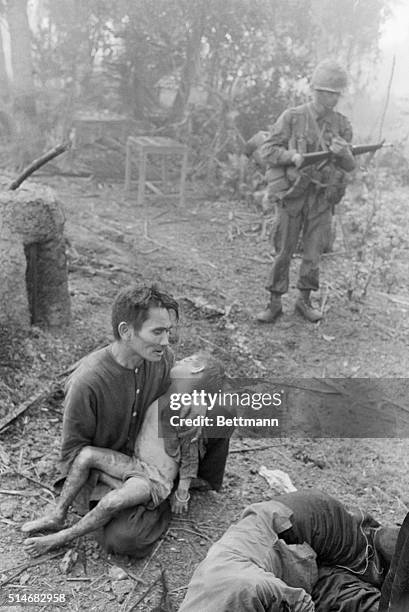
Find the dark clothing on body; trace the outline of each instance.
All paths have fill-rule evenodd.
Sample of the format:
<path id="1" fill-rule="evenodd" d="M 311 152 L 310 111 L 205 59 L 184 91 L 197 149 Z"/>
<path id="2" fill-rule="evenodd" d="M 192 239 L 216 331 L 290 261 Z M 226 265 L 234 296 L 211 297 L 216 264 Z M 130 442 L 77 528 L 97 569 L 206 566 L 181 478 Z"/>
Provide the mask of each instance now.
<path id="1" fill-rule="evenodd" d="M 292 543 L 298 543 L 307 542 L 316 552 L 318 565 L 339 565 L 346 569 L 359 573 L 374 584 L 379 584 L 384 580 L 379 575 L 377 570 L 373 571 L 373 565 L 379 568 L 381 562 L 374 550 L 374 536 L 380 524 L 368 514 L 361 512 L 354 514 L 348 511 L 342 503 L 321 491 L 312 489 L 307 491 L 299 491 L 278 496 L 273 498 L 290 508 L 292 512 L 291 521 L 293 525 L 293 534 Z M 373 551 L 368 565 L 367 544 Z"/>
<path id="2" fill-rule="evenodd" d="M 278 496 L 274 499 L 292 510 L 291 520 L 293 527 L 280 535 L 287 543 L 298 543 L 307 542 L 317 554 L 317 561 L 319 568 L 319 576 L 312 592 L 316 612 L 377 612 L 380 595 L 380 587 L 385 577 L 386 569 L 375 548 L 374 541 L 376 530 L 380 527 L 379 523 L 368 514 L 359 511 L 355 513 L 349 512 L 341 502 L 320 491 L 312 489 Z"/>
<path id="3" fill-rule="evenodd" d="M 134 451 L 135 441 L 143 420 L 144 415 L 149 405 L 167 390 L 170 384 L 169 373 L 174 361 L 172 352 L 166 349 L 160 362 L 143 361 L 137 371 L 123 367 L 113 358 L 110 347 L 105 347 L 84 358 L 67 380 L 65 392 L 65 407 L 63 425 L 61 457 L 62 471 L 66 474 L 73 460 L 82 447 L 89 445 L 115 450 L 131 456 Z"/>
<path id="4" fill-rule="evenodd" d="M 276 612 L 287 610 L 326 612 L 376 612 L 380 596 L 379 588 L 386 572 L 374 547 L 374 536 L 379 524 L 369 514 L 349 512 L 341 502 L 317 490 L 306 490 L 277 496 L 268 501 L 253 504 L 245 510 L 240 521 L 229 528 L 219 541 L 214 544 L 192 576 L 181 610 L 188 612 L 199 610 L 205 612 L 251 612 L 265 610 Z"/>
<path id="5" fill-rule="evenodd" d="M 405 518 L 399 532 L 395 550 L 389 571 L 381 590 L 381 598 L 379 606 L 379 612 L 408 612 L 409 608 L 409 512 Z"/>

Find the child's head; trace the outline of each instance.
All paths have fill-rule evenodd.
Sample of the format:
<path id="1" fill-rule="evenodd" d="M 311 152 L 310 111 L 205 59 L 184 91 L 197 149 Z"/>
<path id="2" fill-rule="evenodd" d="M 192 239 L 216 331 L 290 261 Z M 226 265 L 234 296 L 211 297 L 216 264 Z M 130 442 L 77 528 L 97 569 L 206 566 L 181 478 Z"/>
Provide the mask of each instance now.
<path id="1" fill-rule="evenodd" d="M 188 392 L 194 389 L 203 389 L 207 392 L 214 393 L 218 392 L 222 387 L 225 372 L 223 367 L 219 361 L 207 353 L 203 352 L 199 352 L 194 354 L 176 362 L 170 373 L 170 377 L 177 387 L 183 387 L 184 391 Z"/>

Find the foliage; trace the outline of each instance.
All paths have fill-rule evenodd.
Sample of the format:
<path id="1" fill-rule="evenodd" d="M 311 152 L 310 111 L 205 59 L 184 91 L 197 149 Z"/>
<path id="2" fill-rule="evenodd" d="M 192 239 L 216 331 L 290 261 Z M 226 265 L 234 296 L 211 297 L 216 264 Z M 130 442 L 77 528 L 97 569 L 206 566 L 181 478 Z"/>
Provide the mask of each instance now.
<path id="1" fill-rule="evenodd" d="M 406 230 L 407 208 L 405 191 L 400 187 L 401 181 L 377 163 L 358 173 L 349 189 L 339 212 L 341 216 L 344 247 L 352 260 L 352 266 L 345 281 L 350 298 L 364 299 L 371 283 L 375 281 L 382 286 L 382 290 L 387 293 L 395 293 L 406 285 L 406 273 L 409 244 Z"/>
<path id="2" fill-rule="evenodd" d="M 219 174 L 220 164 L 227 164 L 229 154 L 240 155 L 242 139 L 247 139 L 260 129 L 267 129 L 287 104 L 296 104 L 305 98 L 308 76 L 317 60 L 334 53 L 352 70 L 357 89 L 363 83 L 366 64 L 376 56 L 380 27 L 394 0 L 222 0 L 121 0 L 114 3 L 104 0 L 49 0 L 47 14 L 33 37 L 33 60 L 37 85 L 42 94 L 42 102 L 49 128 L 55 132 L 57 119 L 63 110 L 63 123 L 68 122 L 70 113 L 78 108 L 103 109 L 130 114 L 138 119 L 153 120 L 159 128 L 176 135 L 183 133 L 186 140 L 192 142 L 199 165 L 210 157 L 214 166 L 206 174 Z M 176 86 L 173 106 L 167 110 L 159 107 L 158 92 L 163 78 Z M 191 104 L 191 94 L 199 85 L 207 96 L 200 108 Z M 231 136 L 235 130 L 243 137 Z"/>

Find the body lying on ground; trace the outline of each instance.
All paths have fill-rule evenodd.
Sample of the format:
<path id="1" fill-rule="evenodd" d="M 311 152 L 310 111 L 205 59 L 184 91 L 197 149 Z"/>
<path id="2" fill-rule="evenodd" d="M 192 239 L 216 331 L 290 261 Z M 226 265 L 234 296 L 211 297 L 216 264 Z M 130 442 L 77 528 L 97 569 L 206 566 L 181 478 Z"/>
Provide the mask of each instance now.
<path id="1" fill-rule="evenodd" d="M 229 528 L 222 538 L 211 547 L 206 557 L 193 574 L 180 612 L 229 612 L 281 611 L 311 612 L 377 612 L 381 586 L 390 564 L 398 532 L 398 528 L 384 528 L 369 515 L 360 511 L 356 513 L 349 512 L 339 501 L 317 490 L 308 490 L 286 494 L 265 502 L 256 503 L 245 509 L 240 521 Z"/>

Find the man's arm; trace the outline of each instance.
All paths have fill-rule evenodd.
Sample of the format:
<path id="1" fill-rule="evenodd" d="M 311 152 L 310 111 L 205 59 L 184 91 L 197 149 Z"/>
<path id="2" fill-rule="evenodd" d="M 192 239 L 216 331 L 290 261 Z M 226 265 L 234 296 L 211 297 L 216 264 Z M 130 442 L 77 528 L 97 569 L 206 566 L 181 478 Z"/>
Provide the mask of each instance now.
<path id="1" fill-rule="evenodd" d="M 353 135 L 352 125 L 345 116 L 341 115 L 341 123 L 339 137 L 335 136 L 332 140 L 330 149 L 334 154 L 336 158 L 336 162 L 338 167 L 347 172 L 350 172 L 354 170 L 356 166 L 356 162 L 351 150 L 350 145 L 352 141 Z"/>
<path id="2" fill-rule="evenodd" d="M 262 162 L 269 167 L 274 166 L 293 165 L 291 164 L 299 165 L 301 156 L 296 149 L 289 149 L 290 141 L 292 134 L 292 115 L 291 110 L 286 110 L 278 119 L 272 128 L 268 138 L 260 148 L 259 157 Z"/>
<path id="3" fill-rule="evenodd" d="M 94 439 L 96 427 L 96 414 L 95 397 L 90 387 L 82 383 L 75 377 L 74 379 L 70 378 L 67 383 L 64 406 L 64 413 L 62 433 L 61 458 L 60 468 L 64 475 L 68 472 L 69 467 L 81 448 L 88 445 L 92 445 Z"/>

